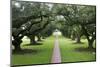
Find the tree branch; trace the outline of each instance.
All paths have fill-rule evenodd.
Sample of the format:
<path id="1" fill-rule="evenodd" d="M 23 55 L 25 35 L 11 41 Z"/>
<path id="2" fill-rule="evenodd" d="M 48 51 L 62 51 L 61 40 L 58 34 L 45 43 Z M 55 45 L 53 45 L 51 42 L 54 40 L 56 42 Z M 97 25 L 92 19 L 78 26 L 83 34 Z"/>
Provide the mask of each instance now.
<path id="1" fill-rule="evenodd" d="M 25 17 L 21 17 L 17 19 L 12 20 L 12 27 L 18 28 L 23 24 L 33 19 L 40 18 L 41 18 L 41 16 L 45 17 L 49 17 L 47 15 L 43 15 L 37 16 L 32 15 L 32 16 Z"/>

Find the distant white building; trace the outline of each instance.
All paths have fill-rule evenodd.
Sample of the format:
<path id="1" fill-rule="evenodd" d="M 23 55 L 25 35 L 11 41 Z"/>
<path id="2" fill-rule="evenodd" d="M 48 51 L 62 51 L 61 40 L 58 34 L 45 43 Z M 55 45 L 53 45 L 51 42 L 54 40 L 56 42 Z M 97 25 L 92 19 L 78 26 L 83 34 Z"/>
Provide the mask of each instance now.
<path id="1" fill-rule="evenodd" d="M 54 29 L 53 35 L 55 36 L 58 35 L 56 36 L 61 36 L 62 34 L 57 28 L 55 31 Z"/>

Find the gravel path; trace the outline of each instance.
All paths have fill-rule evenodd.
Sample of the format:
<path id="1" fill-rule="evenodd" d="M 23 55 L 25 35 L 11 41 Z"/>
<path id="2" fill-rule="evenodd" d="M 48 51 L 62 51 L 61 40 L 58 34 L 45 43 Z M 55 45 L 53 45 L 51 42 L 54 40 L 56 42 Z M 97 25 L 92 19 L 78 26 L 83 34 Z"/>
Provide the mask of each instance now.
<path id="1" fill-rule="evenodd" d="M 54 46 L 53 52 L 52 56 L 51 63 L 61 63 L 61 58 L 59 45 L 58 38 L 58 36 L 56 36 Z"/>

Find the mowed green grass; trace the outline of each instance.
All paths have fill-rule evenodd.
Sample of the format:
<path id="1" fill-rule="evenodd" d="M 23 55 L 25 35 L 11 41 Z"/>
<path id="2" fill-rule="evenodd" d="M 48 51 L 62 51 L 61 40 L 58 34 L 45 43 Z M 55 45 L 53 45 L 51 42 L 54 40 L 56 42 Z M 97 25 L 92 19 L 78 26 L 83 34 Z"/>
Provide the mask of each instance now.
<path id="1" fill-rule="evenodd" d="M 51 36 L 52 37 L 49 37 L 41 42 L 38 42 L 43 44 L 39 45 L 29 45 L 30 42 L 29 39 L 24 39 L 24 41 L 21 45 L 21 47 L 24 51 L 17 53 L 12 54 L 12 65 L 20 65 L 35 64 L 43 64 L 50 63 L 51 61 L 53 49 L 54 45 L 55 37 Z M 85 39 L 80 40 L 82 41 L 82 44 L 76 44 L 75 41 L 72 40 L 61 36 L 57 38 L 59 38 L 59 45 L 61 54 L 61 58 L 62 62 L 73 62 L 88 61 L 95 61 L 96 59 L 95 51 L 91 50 L 93 51 L 87 50 L 88 45 L 87 42 L 87 40 Z M 95 48 L 95 43 L 94 46 Z"/>
<path id="2" fill-rule="evenodd" d="M 25 45 L 30 43 L 29 40 L 23 40 L 25 41 L 21 44 L 21 48 L 25 51 L 21 53 L 22 52 L 18 53 L 12 54 L 12 65 L 21 65 L 34 64 L 39 64 L 50 63 L 51 61 L 52 53 L 53 51 L 54 37 L 52 36 L 46 39 L 41 42 L 43 44 L 41 45 Z"/>
<path id="3" fill-rule="evenodd" d="M 91 51 L 87 49 L 88 45 L 87 44 L 87 40 L 85 39 L 80 40 L 84 43 L 80 44 L 74 43 L 76 42 L 70 39 L 68 39 L 64 37 L 60 37 L 59 40 L 60 47 L 61 55 L 62 62 L 74 62 L 87 61 L 95 61 L 96 59 L 95 51 L 92 51 L 91 49 Z M 95 48 L 95 45 L 94 46 Z"/>

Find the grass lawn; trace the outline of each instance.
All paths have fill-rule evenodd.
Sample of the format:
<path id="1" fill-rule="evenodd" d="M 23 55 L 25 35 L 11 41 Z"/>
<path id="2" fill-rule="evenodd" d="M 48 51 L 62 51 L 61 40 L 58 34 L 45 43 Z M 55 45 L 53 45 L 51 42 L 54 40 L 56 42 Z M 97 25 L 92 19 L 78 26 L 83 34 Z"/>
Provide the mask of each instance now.
<path id="1" fill-rule="evenodd" d="M 95 61 L 96 59 L 95 51 L 93 50 L 90 51 L 86 48 L 88 47 L 87 42 L 87 40 L 85 39 L 80 40 L 84 43 L 80 44 L 75 43 L 75 41 L 70 40 L 72 39 L 63 38 L 65 37 L 60 37 L 59 40 L 60 47 L 61 55 L 62 59 L 61 57 L 63 63 L 64 62 L 74 62 L 87 61 Z M 94 46 L 95 48 L 95 45 Z"/>
<path id="2" fill-rule="evenodd" d="M 54 38 L 53 36 L 51 37 L 50 37 L 46 39 L 41 42 L 41 46 L 40 44 L 38 45 L 26 45 L 29 44 L 29 40 L 27 39 L 28 40 L 23 40 L 25 41 L 21 44 L 21 48 L 24 50 L 21 52 L 12 54 L 12 65 L 21 65 L 34 64 L 39 64 L 50 63 L 51 61 L 52 54 L 53 50 Z"/>
<path id="3" fill-rule="evenodd" d="M 29 45 L 30 42 L 29 39 L 24 39 L 24 41 L 21 45 L 21 48 L 24 50 L 17 53 L 13 53 L 12 56 L 12 65 L 20 65 L 35 64 L 43 64 L 50 63 L 51 61 L 52 55 L 54 44 L 55 39 L 52 35 L 51 37 L 49 37 L 46 39 L 38 43 L 40 44 L 36 45 Z M 74 43 L 76 42 L 72 40 L 61 36 L 57 38 L 59 38 L 59 43 L 61 55 L 61 58 L 62 62 L 73 62 L 88 61 L 95 61 L 96 59 L 96 55 L 94 54 L 96 54 L 94 50 L 89 50 L 87 49 L 88 45 L 87 44 L 87 40 L 85 39 L 80 40 L 83 42 L 80 44 Z M 94 46 L 95 48 L 95 45 Z"/>

